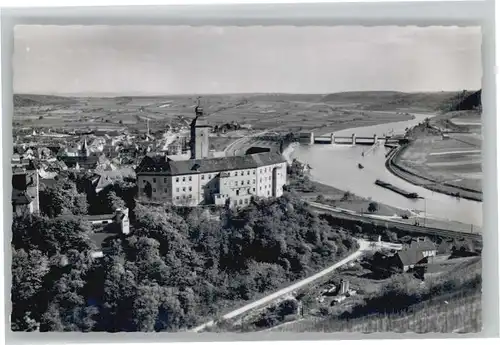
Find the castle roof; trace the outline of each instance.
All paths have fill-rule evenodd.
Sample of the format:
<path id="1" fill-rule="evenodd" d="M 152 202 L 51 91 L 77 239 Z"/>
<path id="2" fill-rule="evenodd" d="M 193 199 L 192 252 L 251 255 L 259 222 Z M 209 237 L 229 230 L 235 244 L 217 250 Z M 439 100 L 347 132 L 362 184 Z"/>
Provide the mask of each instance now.
<path id="1" fill-rule="evenodd" d="M 146 173 L 152 173 L 156 172 L 160 174 L 164 174 L 173 176 L 191 174 L 217 172 L 246 169 L 250 169 L 287 162 L 281 155 L 276 153 L 266 152 L 251 155 L 204 159 L 194 159 L 179 161 L 174 161 L 169 159 L 164 156 L 145 156 L 137 169 L 137 174 Z"/>

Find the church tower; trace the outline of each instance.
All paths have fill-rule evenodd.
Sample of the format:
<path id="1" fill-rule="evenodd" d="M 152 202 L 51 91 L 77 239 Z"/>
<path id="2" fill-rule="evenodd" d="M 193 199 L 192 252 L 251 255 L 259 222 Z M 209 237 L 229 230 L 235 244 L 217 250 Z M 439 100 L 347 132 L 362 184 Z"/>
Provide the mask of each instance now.
<path id="1" fill-rule="evenodd" d="M 80 155 L 84 157 L 89 157 L 90 155 L 90 151 L 88 147 L 87 140 L 87 139 L 85 136 L 83 145 L 81 146 Z"/>
<path id="2" fill-rule="evenodd" d="M 208 158 L 209 154 L 209 135 L 211 127 L 208 123 L 204 114 L 198 98 L 198 103 L 195 109 L 195 113 L 196 117 L 191 124 L 191 137 L 190 141 L 191 159 L 201 159 Z"/>

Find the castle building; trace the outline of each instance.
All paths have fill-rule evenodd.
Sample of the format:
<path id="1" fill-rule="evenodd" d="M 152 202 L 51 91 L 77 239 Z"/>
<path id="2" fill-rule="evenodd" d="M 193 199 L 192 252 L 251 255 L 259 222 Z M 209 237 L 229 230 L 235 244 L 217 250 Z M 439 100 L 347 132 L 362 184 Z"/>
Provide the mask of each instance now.
<path id="1" fill-rule="evenodd" d="M 218 205 L 228 205 L 232 207 L 248 205 L 253 197 L 267 198 L 272 197 L 280 197 L 283 193 L 283 187 L 286 183 L 286 160 L 278 153 L 269 152 L 246 155 L 217 158 L 208 158 L 208 136 L 210 128 L 204 116 L 199 105 L 196 109 L 196 118 L 191 124 L 191 159 L 176 161 L 164 156 L 146 156 L 139 165 L 136 170 L 138 186 L 138 200 L 162 203 L 170 203 L 177 206 Z"/>

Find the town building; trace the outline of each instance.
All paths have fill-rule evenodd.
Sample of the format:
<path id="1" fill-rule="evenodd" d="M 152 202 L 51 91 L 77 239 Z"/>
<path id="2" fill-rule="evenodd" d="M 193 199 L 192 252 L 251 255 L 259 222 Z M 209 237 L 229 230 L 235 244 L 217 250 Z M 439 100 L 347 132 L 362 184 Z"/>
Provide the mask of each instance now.
<path id="1" fill-rule="evenodd" d="M 13 164 L 12 169 L 12 198 L 13 214 L 18 215 L 30 214 L 39 212 L 39 176 L 38 169 L 32 160 L 27 165 Z"/>
<path id="2" fill-rule="evenodd" d="M 191 124 L 191 160 L 173 160 L 163 155 L 149 155 L 143 158 L 136 170 L 138 186 L 138 198 L 142 201 L 165 203 L 181 206 L 193 206 L 210 204 L 217 205 L 241 206 L 248 205 L 253 197 L 280 197 L 283 193 L 283 187 L 286 183 L 286 161 L 280 154 L 269 152 L 239 156 L 216 158 L 209 158 L 209 125 L 199 104 L 196 108 L 196 117 Z"/>
<path id="3" fill-rule="evenodd" d="M 83 219 L 90 223 L 94 231 L 92 235 L 90 236 L 92 241 L 96 244 L 97 250 L 92 253 L 92 256 L 97 258 L 105 255 L 109 243 L 113 240 L 130 234 L 130 226 L 129 211 L 126 207 L 125 209 L 117 209 L 113 214 L 87 215 L 83 216 Z"/>

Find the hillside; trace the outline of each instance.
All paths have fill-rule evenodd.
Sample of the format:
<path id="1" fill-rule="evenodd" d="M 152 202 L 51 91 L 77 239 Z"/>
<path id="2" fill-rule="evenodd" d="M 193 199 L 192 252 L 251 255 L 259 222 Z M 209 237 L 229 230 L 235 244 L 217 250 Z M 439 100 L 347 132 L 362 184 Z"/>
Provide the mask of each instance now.
<path id="1" fill-rule="evenodd" d="M 49 106 L 60 105 L 69 105 L 77 103 L 77 100 L 74 98 L 57 96 L 47 95 L 38 95 L 18 94 L 14 94 L 14 107 L 21 107 L 40 106 L 51 105 Z"/>
<path id="2" fill-rule="evenodd" d="M 457 95 L 457 92 L 444 92 L 422 93 L 407 93 L 391 91 L 373 91 L 369 92 L 347 92 L 330 94 L 323 97 L 322 101 L 328 103 L 354 102 L 363 104 L 363 108 L 367 110 L 391 110 L 401 108 L 419 108 L 423 110 L 432 111 L 439 109 Z"/>
<path id="3" fill-rule="evenodd" d="M 470 110 L 472 110 L 476 108 L 481 106 L 481 101 L 482 89 L 471 94 L 465 95 L 465 97 L 454 107 L 453 111 Z"/>

